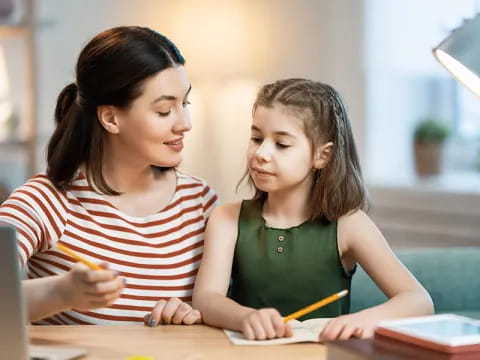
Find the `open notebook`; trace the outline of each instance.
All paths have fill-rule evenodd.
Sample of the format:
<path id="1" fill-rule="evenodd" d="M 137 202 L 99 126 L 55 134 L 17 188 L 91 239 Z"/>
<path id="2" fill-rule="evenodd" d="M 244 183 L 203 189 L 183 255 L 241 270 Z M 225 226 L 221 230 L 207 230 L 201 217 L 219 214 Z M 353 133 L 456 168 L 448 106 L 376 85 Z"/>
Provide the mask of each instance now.
<path id="1" fill-rule="evenodd" d="M 87 352 L 83 349 L 59 346 L 29 346 L 27 338 L 26 314 L 21 285 L 21 276 L 18 261 L 18 256 L 15 232 L 14 228 L 9 225 L 0 222 L 0 288 L 2 292 L 0 299 L 0 359 L 24 360 L 28 359 L 37 360 L 67 360 L 80 358 Z"/>
<path id="2" fill-rule="evenodd" d="M 289 323 L 293 331 L 293 337 L 285 338 L 279 338 L 268 340 L 249 340 L 245 338 L 241 332 L 234 331 L 225 329 L 224 331 L 233 345 L 276 345 L 303 342 L 318 342 L 319 335 L 330 318 L 318 318 L 316 319 L 310 319 L 302 322 L 295 320 L 291 320 Z"/>

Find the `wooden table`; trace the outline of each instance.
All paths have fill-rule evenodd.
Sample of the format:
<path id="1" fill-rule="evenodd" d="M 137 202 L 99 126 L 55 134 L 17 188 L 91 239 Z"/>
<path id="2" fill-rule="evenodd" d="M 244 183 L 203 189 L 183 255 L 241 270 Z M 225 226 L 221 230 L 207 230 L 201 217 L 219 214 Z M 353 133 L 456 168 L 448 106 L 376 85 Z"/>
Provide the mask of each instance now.
<path id="1" fill-rule="evenodd" d="M 154 359 L 170 359 L 194 360 L 207 359 L 211 360 L 220 359 L 224 360 L 275 359 L 293 359 L 298 360 L 309 359 L 326 360 L 325 345 L 310 343 L 269 346 L 232 346 L 223 331 L 203 325 L 183 326 L 160 326 L 151 328 L 139 325 L 125 326 L 120 325 L 112 326 L 71 326 L 29 326 L 29 332 L 31 344 L 62 346 L 70 346 L 85 348 L 89 353 L 84 359 L 123 360 L 130 356 L 139 355 L 150 356 Z"/>

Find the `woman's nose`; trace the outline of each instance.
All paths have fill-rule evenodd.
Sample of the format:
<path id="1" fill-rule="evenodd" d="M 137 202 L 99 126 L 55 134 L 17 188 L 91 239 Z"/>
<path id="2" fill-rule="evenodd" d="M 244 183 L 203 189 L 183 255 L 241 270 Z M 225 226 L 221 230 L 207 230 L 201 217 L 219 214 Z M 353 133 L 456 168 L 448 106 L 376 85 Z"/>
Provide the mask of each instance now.
<path id="1" fill-rule="evenodd" d="M 181 110 L 183 111 L 179 111 L 179 112 L 174 125 L 174 131 L 177 132 L 184 132 L 189 131 L 192 127 L 188 110 L 184 109 Z"/>

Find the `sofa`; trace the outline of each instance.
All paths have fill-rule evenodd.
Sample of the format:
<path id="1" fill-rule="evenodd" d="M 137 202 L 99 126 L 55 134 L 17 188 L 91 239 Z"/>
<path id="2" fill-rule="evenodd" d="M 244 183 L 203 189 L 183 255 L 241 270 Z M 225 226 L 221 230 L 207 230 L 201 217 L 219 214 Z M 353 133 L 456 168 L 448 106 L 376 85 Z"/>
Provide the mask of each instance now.
<path id="1" fill-rule="evenodd" d="M 432 298 L 436 313 L 453 313 L 472 317 L 480 319 L 480 247 L 451 247 L 447 248 L 417 248 L 397 250 L 396 254 L 403 263 L 425 288 Z M 355 312 L 384 302 L 387 298 L 377 287 L 359 265 L 352 279 L 351 292 L 351 312 Z"/>

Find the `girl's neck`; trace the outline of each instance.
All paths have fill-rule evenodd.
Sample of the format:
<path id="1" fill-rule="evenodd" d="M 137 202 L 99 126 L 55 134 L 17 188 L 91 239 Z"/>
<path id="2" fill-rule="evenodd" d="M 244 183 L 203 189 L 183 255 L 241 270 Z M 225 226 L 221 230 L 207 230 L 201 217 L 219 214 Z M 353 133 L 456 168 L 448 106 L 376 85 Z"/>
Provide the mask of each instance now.
<path id="1" fill-rule="evenodd" d="M 286 191 L 275 193 L 269 193 L 267 198 L 263 206 L 262 214 L 268 226 L 278 228 L 288 228 L 300 225 L 309 218 L 308 201 L 309 191 L 303 191 Z"/>

